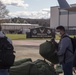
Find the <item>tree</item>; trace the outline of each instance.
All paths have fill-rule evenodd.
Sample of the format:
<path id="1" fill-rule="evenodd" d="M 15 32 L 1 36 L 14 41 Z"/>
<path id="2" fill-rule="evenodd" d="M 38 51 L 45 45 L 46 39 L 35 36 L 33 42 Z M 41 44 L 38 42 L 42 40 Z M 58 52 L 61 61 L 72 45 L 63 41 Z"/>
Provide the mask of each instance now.
<path id="1" fill-rule="evenodd" d="M 0 1 L 0 19 L 5 18 L 7 16 L 8 16 L 9 11 L 7 10 L 5 5 Z"/>

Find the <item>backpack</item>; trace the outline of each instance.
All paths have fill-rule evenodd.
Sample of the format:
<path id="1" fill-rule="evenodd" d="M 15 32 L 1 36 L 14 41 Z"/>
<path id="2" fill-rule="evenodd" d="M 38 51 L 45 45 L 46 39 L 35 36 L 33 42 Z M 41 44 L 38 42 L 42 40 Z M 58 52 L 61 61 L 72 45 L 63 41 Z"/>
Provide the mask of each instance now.
<path id="1" fill-rule="evenodd" d="M 73 66 L 76 67 L 76 37 L 72 38 L 71 39 L 73 47 L 73 51 L 74 57 Z"/>
<path id="2" fill-rule="evenodd" d="M 76 49 L 76 37 L 72 38 L 68 36 L 64 36 L 63 38 L 67 37 L 70 38 L 72 43 L 73 51 L 72 53 L 74 54 Z"/>
<path id="3" fill-rule="evenodd" d="M 73 51 L 68 50 L 70 51 L 70 52 L 74 54 L 74 57 L 73 66 L 76 67 L 76 37 L 72 38 L 68 36 L 64 36 L 63 38 L 68 37 L 70 38 L 72 43 Z"/>
<path id="4" fill-rule="evenodd" d="M 75 53 L 76 47 L 76 38 L 70 38 L 72 43 L 73 49 L 73 55 Z"/>
<path id="5" fill-rule="evenodd" d="M 7 40 L 8 38 L 7 37 L 3 37 L 1 38 L 0 39 L 0 68 L 3 69 L 8 69 L 13 65 L 15 58 L 14 52 L 14 48 L 12 44 L 9 44 L 11 43 Z"/>

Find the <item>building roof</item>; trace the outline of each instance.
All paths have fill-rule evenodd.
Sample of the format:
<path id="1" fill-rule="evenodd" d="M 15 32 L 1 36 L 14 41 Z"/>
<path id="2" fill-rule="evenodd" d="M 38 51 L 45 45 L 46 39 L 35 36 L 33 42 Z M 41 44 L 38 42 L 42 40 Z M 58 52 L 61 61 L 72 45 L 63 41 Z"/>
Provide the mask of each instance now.
<path id="1" fill-rule="evenodd" d="M 29 25 L 38 26 L 40 25 L 36 24 L 31 24 L 19 23 L 3 23 L 0 25 L 11 25 L 9 26 L 13 25 L 22 26 L 20 25 L 27 26 L 25 25 L 31 26 Z"/>
<path id="2" fill-rule="evenodd" d="M 76 12 L 76 5 L 75 7 L 71 7 L 66 9 L 66 10 L 74 12 Z"/>
<path id="3" fill-rule="evenodd" d="M 71 4 L 69 8 L 65 8 L 62 10 L 73 11 L 71 12 L 76 12 L 76 4 Z M 58 6 L 54 6 L 50 8 L 56 8 L 54 7 L 58 8 L 63 9 Z"/>

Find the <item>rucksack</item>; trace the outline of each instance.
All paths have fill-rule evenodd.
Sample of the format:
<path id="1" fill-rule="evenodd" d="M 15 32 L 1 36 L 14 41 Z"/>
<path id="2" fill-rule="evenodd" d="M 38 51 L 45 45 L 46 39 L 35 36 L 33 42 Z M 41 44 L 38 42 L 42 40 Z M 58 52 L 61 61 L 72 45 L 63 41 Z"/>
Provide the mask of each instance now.
<path id="1" fill-rule="evenodd" d="M 65 36 L 62 38 L 66 37 L 70 38 L 72 43 L 73 51 L 72 53 L 74 54 L 76 49 L 76 37 L 72 38 L 68 36 Z"/>
<path id="2" fill-rule="evenodd" d="M 70 38 L 72 42 L 73 49 L 73 53 L 75 53 L 76 47 L 76 38 Z"/>
<path id="3" fill-rule="evenodd" d="M 72 38 L 68 36 L 64 36 L 63 38 L 67 37 L 70 38 L 72 43 L 73 51 L 68 50 L 70 51 L 70 52 L 74 54 L 74 57 L 73 66 L 76 67 L 76 37 Z M 65 61 L 65 56 L 64 59 Z"/>
<path id="4" fill-rule="evenodd" d="M 76 37 L 72 38 L 71 39 L 73 47 L 73 51 L 74 57 L 73 66 L 76 67 Z"/>
<path id="5" fill-rule="evenodd" d="M 5 37 L 1 37 L 3 38 L 0 38 L 0 68 L 3 69 L 7 69 L 11 67 L 13 65 L 15 58 L 14 51 L 15 53 L 13 45 L 7 40 L 9 38 Z"/>

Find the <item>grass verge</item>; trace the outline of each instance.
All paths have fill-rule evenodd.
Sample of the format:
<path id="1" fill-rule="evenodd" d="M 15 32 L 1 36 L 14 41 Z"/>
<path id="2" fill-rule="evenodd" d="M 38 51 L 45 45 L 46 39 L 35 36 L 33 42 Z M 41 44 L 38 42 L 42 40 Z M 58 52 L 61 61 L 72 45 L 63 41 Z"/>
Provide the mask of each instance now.
<path id="1" fill-rule="evenodd" d="M 13 40 L 25 40 L 26 38 L 26 34 L 6 34 L 6 36 Z"/>
<path id="2" fill-rule="evenodd" d="M 6 34 L 6 36 L 13 40 L 27 40 L 25 39 L 30 40 L 50 40 L 52 38 L 26 38 L 26 34 Z M 56 35 L 56 38 L 54 39 L 59 40 L 60 38 L 60 37 Z M 69 36 L 73 38 L 75 36 L 73 35 Z"/>

